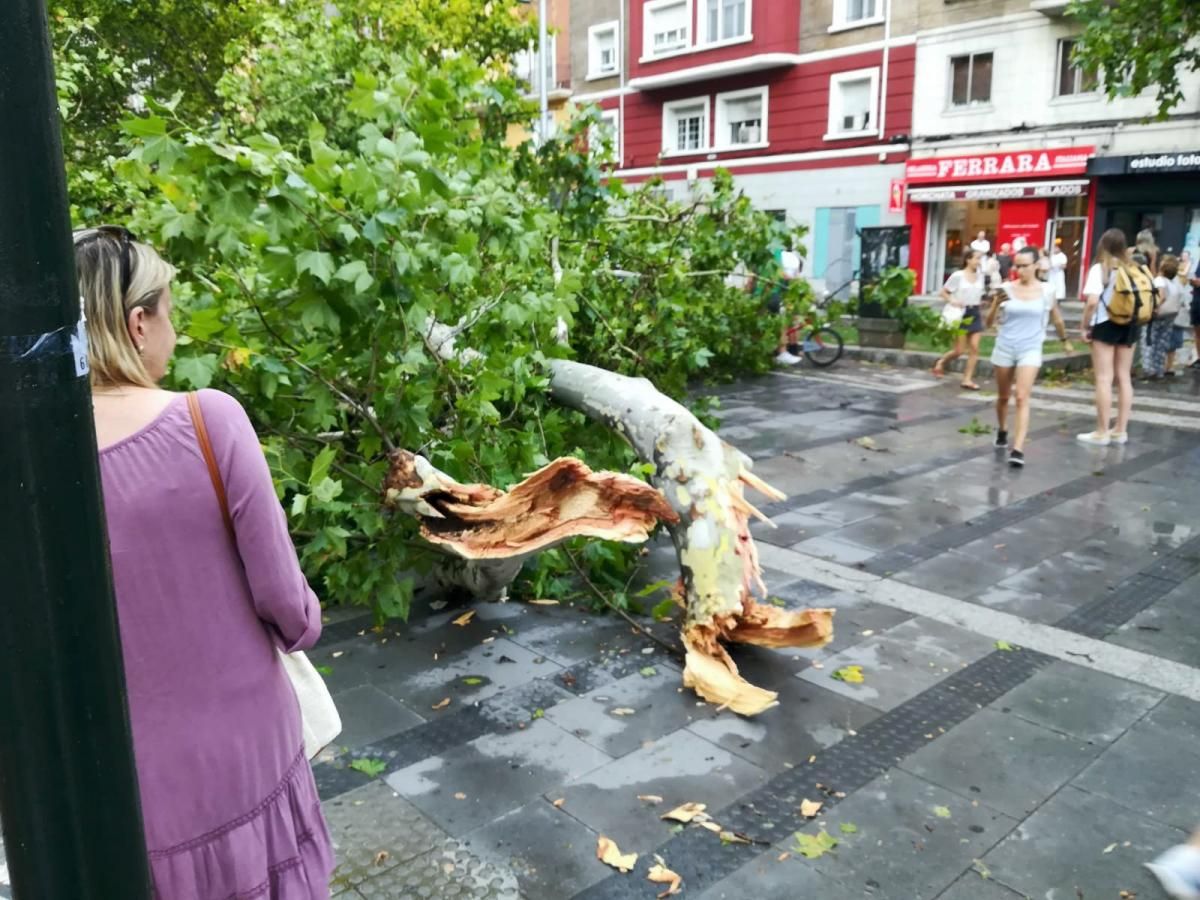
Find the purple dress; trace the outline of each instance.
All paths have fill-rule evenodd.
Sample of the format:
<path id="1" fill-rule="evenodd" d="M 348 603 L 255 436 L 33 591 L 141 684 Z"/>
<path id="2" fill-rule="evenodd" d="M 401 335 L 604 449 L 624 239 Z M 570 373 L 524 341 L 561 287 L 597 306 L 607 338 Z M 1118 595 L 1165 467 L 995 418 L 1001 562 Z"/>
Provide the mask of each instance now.
<path id="1" fill-rule="evenodd" d="M 228 395 L 210 389 L 199 393 L 205 421 L 226 489 L 238 547 L 230 542 L 183 395 L 176 396 L 159 416 L 141 430 L 101 451 L 100 464 L 142 808 L 156 897 L 165 900 L 309 900 L 328 898 L 334 856 L 310 767 L 304 755 L 298 703 L 275 651 L 310 648 L 321 630 L 319 604 L 301 572 L 258 439 L 242 407 Z"/>

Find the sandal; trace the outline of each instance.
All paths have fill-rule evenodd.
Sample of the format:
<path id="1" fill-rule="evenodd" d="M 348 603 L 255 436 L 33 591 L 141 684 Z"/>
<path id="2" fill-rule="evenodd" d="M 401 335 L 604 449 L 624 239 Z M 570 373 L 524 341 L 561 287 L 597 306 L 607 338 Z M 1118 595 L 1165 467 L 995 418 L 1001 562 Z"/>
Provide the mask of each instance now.
<path id="1" fill-rule="evenodd" d="M 976 391 L 980 391 L 980 386 L 973 382 L 961 382 L 961 388 L 965 390 Z"/>
<path id="2" fill-rule="evenodd" d="M 940 362 L 935 364 L 931 371 L 933 376 L 936 378 L 943 378 L 945 374 Z"/>

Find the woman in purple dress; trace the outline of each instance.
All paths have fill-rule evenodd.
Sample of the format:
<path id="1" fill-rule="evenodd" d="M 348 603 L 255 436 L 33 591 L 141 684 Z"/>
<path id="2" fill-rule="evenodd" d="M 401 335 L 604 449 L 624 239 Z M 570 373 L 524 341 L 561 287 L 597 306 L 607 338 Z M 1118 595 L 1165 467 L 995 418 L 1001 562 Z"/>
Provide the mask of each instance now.
<path id="1" fill-rule="evenodd" d="M 243 408 L 229 396 L 213 390 L 200 391 L 199 401 L 228 499 L 236 540 L 230 539 L 184 396 L 158 389 L 175 345 L 170 287 L 175 270 L 123 228 L 104 226 L 75 232 L 76 265 L 86 314 L 96 432 L 145 832 L 156 897 L 165 900 L 320 900 L 328 899 L 333 852 L 309 765 L 304 755 L 298 702 L 276 652 L 310 648 L 320 635 L 320 605 L 302 575 L 259 442 Z"/>

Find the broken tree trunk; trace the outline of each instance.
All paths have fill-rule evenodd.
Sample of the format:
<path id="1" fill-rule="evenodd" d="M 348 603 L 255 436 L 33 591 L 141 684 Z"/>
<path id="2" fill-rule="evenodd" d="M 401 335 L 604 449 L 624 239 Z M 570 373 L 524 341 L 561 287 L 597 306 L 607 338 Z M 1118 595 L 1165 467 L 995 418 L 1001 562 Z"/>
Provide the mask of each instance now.
<path id="1" fill-rule="evenodd" d="M 508 587 L 527 557 L 576 535 L 635 543 L 645 542 L 658 521 L 675 522 L 679 517 L 658 490 L 631 476 L 609 472 L 594 472 L 578 459 L 568 457 L 555 460 L 507 491 L 481 484 L 463 485 L 438 470 L 424 458 L 399 449 L 391 454 L 391 463 L 384 484 L 384 503 L 419 518 L 422 537 L 454 554 L 435 570 L 437 579 L 442 585 L 462 587 L 478 598 L 505 599 Z"/>
<path id="2" fill-rule="evenodd" d="M 750 515 L 766 520 L 743 496 L 743 486 L 751 486 L 773 500 L 784 497 L 751 473 L 751 459 L 719 439 L 682 405 L 660 393 L 648 379 L 632 378 L 575 362 L 554 359 L 550 386 L 552 398 L 614 428 L 628 440 L 640 458 L 656 467 L 653 480 L 675 512 L 676 520 L 667 522 L 682 569 L 682 600 L 686 611 L 682 634 L 686 650 L 684 682 L 706 699 L 748 716 L 777 705 L 777 694 L 746 682 L 722 645 L 723 639 L 776 647 L 818 647 L 831 640 L 833 609 L 787 611 L 755 602 L 753 588 L 767 596 L 749 526 Z"/>

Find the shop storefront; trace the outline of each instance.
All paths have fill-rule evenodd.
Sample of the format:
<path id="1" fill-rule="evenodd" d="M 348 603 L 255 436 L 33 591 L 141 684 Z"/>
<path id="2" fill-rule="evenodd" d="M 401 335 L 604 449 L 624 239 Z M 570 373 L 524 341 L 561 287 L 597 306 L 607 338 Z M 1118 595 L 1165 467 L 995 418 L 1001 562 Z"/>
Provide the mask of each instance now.
<path id="1" fill-rule="evenodd" d="M 995 253 L 1004 242 L 1016 249 L 1026 245 L 1059 246 L 1068 257 L 1067 295 L 1076 297 L 1088 255 L 1089 229 L 1089 205 L 1093 197 L 1087 172 L 1093 146 L 1063 148 L 1007 151 L 965 156 L 913 159 L 906 163 L 907 220 L 912 229 L 911 265 L 918 273 L 918 290 L 933 293 L 962 262 L 963 252 L 982 231 Z"/>
<path id="2" fill-rule="evenodd" d="M 1154 234 L 1158 245 L 1166 252 L 1176 253 L 1187 248 L 1195 259 L 1200 248 L 1200 150 L 1145 155 L 1096 158 L 1089 162 L 1088 171 L 1097 181 L 1095 226 L 1098 232 L 1111 228 L 1121 228 L 1132 246 L 1139 231 L 1149 228 Z"/>

